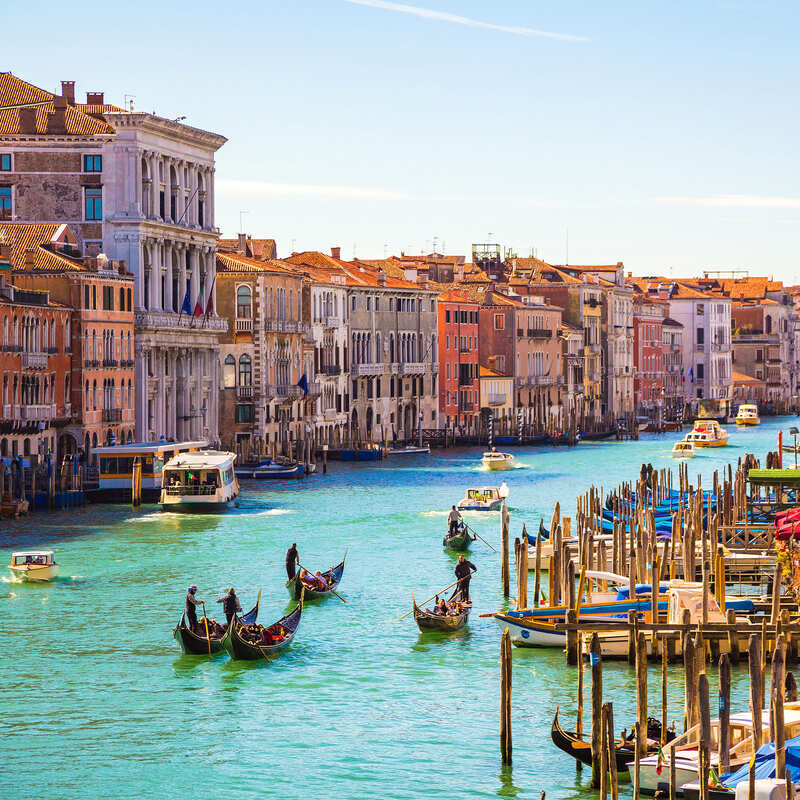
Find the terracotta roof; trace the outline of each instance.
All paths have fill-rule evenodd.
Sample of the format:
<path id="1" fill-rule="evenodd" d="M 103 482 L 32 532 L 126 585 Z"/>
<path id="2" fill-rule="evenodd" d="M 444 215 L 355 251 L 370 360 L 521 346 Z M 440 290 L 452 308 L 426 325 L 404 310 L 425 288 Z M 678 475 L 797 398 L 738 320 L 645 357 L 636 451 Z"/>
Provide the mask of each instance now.
<path id="1" fill-rule="evenodd" d="M 482 378 L 486 377 L 493 378 L 510 378 L 514 376 L 512 376 L 503 374 L 495 371 L 487 367 L 481 366 L 479 368 L 479 377 Z"/>
<path id="2" fill-rule="evenodd" d="M 20 109 L 33 107 L 35 111 L 35 134 L 46 135 L 93 135 L 114 133 L 114 129 L 103 119 L 92 115 L 83 109 L 89 107 L 77 105 L 70 105 L 61 97 L 41 89 L 15 76 L 11 72 L 0 73 L 0 134 L 12 135 L 21 133 L 20 126 Z M 62 110 L 64 114 L 64 128 L 57 127 L 57 116 Z"/>
<path id="3" fill-rule="evenodd" d="M 478 305 L 479 301 L 471 295 L 471 293 L 464 289 L 460 288 L 451 288 L 441 293 L 438 298 L 439 302 Z"/>
<path id="4" fill-rule="evenodd" d="M 734 370 L 732 373 L 732 377 L 733 383 L 742 383 L 763 384 L 764 381 L 742 373 L 740 373 Z"/>
<path id="5" fill-rule="evenodd" d="M 307 251 L 300 253 L 294 253 L 284 261 L 300 267 L 312 267 L 321 271 L 326 277 L 322 279 L 328 282 L 334 282 L 332 276 L 343 276 L 345 280 L 345 285 L 384 288 L 378 282 L 378 269 L 374 268 L 368 264 L 357 261 L 349 262 L 333 257 L 317 251 Z M 386 274 L 385 288 L 394 288 L 424 290 L 420 285 L 393 277 Z"/>
<path id="6" fill-rule="evenodd" d="M 83 272 L 87 270 L 78 258 L 74 258 L 54 252 L 51 248 L 58 243 L 75 242 L 65 225 L 54 224 L 0 223 L 0 244 L 6 244 L 11 246 L 10 262 L 14 271 L 25 272 Z M 32 257 L 33 263 L 25 263 Z"/>
<path id="7" fill-rule="evenodd" d="M 261 259 L 248 257 L 238 253 L 226 253 L 217 251 L 217 268 L 220 273 L 276 273 L 288 274 L 299 278 L 303 278 L 303 273 L 293 265 L 276 259 Z"/>
<path id="8" fill-rule="evenodd" d="M 273 259 L 277 257 L 276 243 L 274 239 L 255 239 L 248 236 L 246 240 L 246 251 L 245 255 L 257 259 Z M 239 239 L 226 239 L 220 238 L 217 243 L 217 250 L 229 253 L 236 253 L 239 247 Z"/>
<path id="9" fill-rule="evenodd" d="M 662 322 L 662 326 L 668 326 L 680 328 L 684 327 L 681 323 L 669 317 L 665 317 Z"/>

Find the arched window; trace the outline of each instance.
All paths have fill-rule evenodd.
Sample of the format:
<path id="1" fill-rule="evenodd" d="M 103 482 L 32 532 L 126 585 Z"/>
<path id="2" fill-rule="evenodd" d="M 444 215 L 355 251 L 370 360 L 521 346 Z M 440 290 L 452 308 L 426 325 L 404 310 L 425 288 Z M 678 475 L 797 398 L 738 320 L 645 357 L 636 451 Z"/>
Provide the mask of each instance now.
<path id="1" fill-rule="evenodd" d="M 234 388 L 236 384 L 236 361 L 233 355 L 229 354 L 225 359 L 223 365 L 223 388 Z"/>
<path id="2" fill-rule="evenodd" d="M 237 290 L 237 317 L 247 319 L 252 318 L 251 288 L 246 285 L 240 285 Z"/>
<path id="3" fill-rule="evenodd" d="M 244 354 L 239 358 L 239 385 L 241 386 L 248 387 L 252 385 L 252 367 L 250 355 Z"/>

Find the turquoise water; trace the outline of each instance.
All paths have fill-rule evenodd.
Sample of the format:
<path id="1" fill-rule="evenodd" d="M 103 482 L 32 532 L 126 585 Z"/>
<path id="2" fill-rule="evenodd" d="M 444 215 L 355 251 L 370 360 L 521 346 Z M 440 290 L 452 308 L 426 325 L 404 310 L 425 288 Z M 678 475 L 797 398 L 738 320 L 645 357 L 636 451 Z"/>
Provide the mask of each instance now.
<path id="1" fill-rule="evenodd" d="M 184 516 L 118 506 L 94 506 L 3 523 L 0 544 L 6 565 L 12 550 L 38 546 L 55 549 L 63 578 L 49 585 L 0 583 L 0 600 L 4 621 L 0 691 L 6 768 L 0 774 L 0 798 L 31 797 L 24 787 L 34 780 L 38 796 L 88 799 L 114 797 L 337 798 L 432 798 L 475 797 L 570 798 L 591 796 L 588 770 L 576 774 L 574 762 L 551 745 L 548 732 L 557 703 L 569 722 L 575 707 L 576 672 L 556 650 L 515 650 L 513 654 L 513 770 L 500 769 L 498 724 L 500 630 L 477 614 L 503 606 L 498 557 L 479 541 L 469 556 L 479 569 L 471 585 L 475 609 L 468 629 L 445 638 L 438 634 L 420 635 L 412 619 L 389 622 L 410 609 L 411 591 L 421 600 L 452 581 L 455 559 L 440 547 L 448 510 L 468 486 L 508 481 L 513 536 L 549 517 L 556 498 L 566 514 L 574 514 L 575 499 L 591 482 L 609 488 L 636 475 L 642 462 L 674 467 L 670 452 L 676 433 L 629 443 L 585 443 L 575 449 L 522 449 L 515 451 L 523 467 L 494 477 L 478 471 L 479 449 L 470 449 L 374 464 L 331 465 L 328 474 L 297 483 L 245 484 L 241 508 L 220 516 Z M 349 550 L 341 593 L 348 603 L 333 598 L 307 608 L 292 647 L 271 663 L 182 656 L 172 637 L 189 583 L 198 583 L 201 598 L 212 602 L 233 584 L 247 609 L 263 587 L 260 621 L 269 623 L 287 611 L 283 553 L 296 540 L 304 566 L 326 569 Z M 744 431 L 729 425 L 731 445 L 690 460 L 690 475 L 701 472 L 707 486 L 714 470 L 749 451 L 762 455 L 776 446 L 776 430 L 796 423 L 784 417 Z M 633 722 L 635 695 L 632 669 L 610 662 L 604 668 L 605 699 L 614 701 L 616 730 Z M 499 513 L 470 515 L 469 522 L 499 549 Z M 670 719 L 682 719 L 682 671 L 673 667 L 670 676 Z M 734 709 L 746 705 L 746 671 L 734 674 Z M 650 694 L 652 710 L 659 709 L 660 671 L 651 669 Z"/>

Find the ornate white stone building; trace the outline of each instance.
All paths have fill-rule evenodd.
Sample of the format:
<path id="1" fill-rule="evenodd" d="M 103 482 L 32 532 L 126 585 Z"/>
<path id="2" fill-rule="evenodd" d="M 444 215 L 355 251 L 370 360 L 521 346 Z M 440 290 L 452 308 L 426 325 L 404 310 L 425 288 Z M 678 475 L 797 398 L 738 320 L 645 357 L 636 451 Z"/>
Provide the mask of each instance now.
<path id="1" fill-rule="evenodd" d="M 218 438 L 219 332 L 226 330 L 227 322 L 216 315 L 215 284 L 217 230 L 214 224 L 214 154 L 226 141 L 225 137 L 146 113 L 115 112 L 103 114 L 116 133 L 104 146 L 104 250 L 111 258 L 123 260 L 136 277 L 135 308 L 137 440 Z M 186 299 L 191 311 L 181 310 Z M 194 316 L 197 307 L 203 314 Z"/>

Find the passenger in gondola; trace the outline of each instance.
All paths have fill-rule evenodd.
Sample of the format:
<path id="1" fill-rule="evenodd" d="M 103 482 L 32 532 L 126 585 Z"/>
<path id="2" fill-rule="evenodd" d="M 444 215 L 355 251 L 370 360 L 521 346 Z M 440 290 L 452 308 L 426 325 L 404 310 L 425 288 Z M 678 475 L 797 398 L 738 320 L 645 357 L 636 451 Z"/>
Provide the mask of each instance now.
<path id="1" fill-rule="evenodd" d="M 238 598 L 233 587 L 231 587 L 225 595 L 217 599 L 217 603 L 222 603 L 228 626 L 230 626 L 231 621 L 237 612 L 243 612 Z"/>
<path id="2" fill-rule="evenodd" d="M 314 578 L 315 582 L 317 591 L 326 591 L 329 587 L 326 579 L 319 570 L 315 573 Z"/>
<path id="3" fill-rule="evenodd" d="M 456 534 L 458 530 L 459 524 L 462 520 L 461 514 L 457 510 L 454 504 L 450 513 L 449 514 L 449 532 L 451 536 Z"/>
<path id="4" fill-rule="evenodd" d="M 185 603 L 187 620 L 189 625 L 189 628 L 193 633 L 197 631 L 198 626 L 197 611 L 197 607 L 203 604 L 196 596 L 197 586 L 192 584 L 188 589 Z"/>
<path id="5" fill-rule="evenodd" d="M 436 602 L 434 609 L 434 613 L 441 615 L 446 615 L 447 609 L 446 602 L 444 598 L 440 599 L 437 595 Z"/>
<path id="6" fill-rule="evenodd" d="M 294 580 L 296 573 L 296 565 L 299 561 L 299 556 L 296 543 L 292 543 L 291 547 L 286 550 L 286 559 L 285 561 L 288 580 Z"/>
<path id="7" fill-rule="evenodd" d="M 472 573 L 477 571 L 476 566 L 471 562 L 466 560 L 465 556 L 461 555 L 455 568 L 455 575 L 458 580 L 458 587 L 459 597 L 462 603 L 466 604 L 470 604 L 469 586 Z"/>

